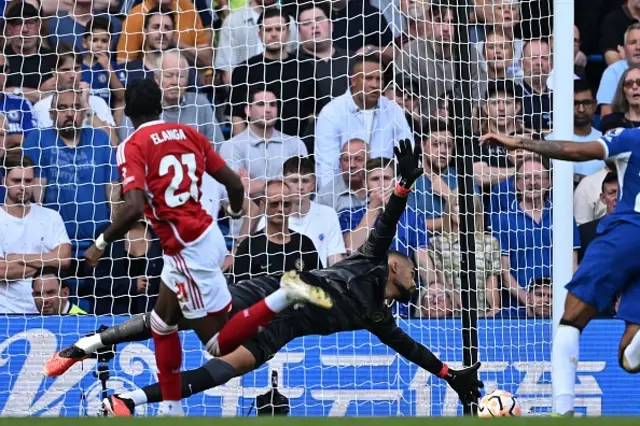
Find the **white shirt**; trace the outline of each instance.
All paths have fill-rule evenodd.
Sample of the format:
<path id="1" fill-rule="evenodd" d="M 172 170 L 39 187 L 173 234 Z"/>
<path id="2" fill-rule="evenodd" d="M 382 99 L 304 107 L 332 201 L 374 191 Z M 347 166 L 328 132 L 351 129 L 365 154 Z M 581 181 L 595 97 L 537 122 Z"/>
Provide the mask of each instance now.
<path id="1" fill-rule="evenodd" d="M 29 213 L 23 218 L 17 218 L 7 213 L 4 209 L 0 208 L 0 257 L 5 258 L 11 254 L 43 254 L 51 251 L 61 244 L 71 244 L 63 221 L 59 213 L 36 204 L 32 204 Z M 32 294 L 32 278 L 10 281 L 0 280 L 0 313 L 37 313 Z"/>
<path id="2" fill-rule="evenodd" d="M 331 208 L 312 201 L 311 201 L 309 210 L 306 215 L 300 216 L 295 214 L 289 215 L 289 229 L 306 236 L 311 239 L 315 246 L 318 256 L 324 267 L 327 267 L 328 257 L 339 254 L 346 254 L 346 250 L 337 213 Z M 259 230 L 264 228 L 265 224 L 265 219 L 263 215 L 257 228 Z"/>
<path id="3" fill-rule="evenodd" d="M 247 2 L 243 7 L 230 13 L 223 23 L 220 33 L 217 52 L 215 60 L 215 68 L 227 71 L 231 71 L 236 66 L 257 55 L 262 54 L 264 50 L 262 42 L 259 36 L 259 28 L 257 24 L 260 14 Z M 298 31 L 293 19 L 290 18 L 289 22 L 290 38 L 287 50 L 293 52 L 297 50 L 298 42 Z"/>
<path id="4" fill-rule="evenodd" d="M 335 175 L 340 173 L 339 162 L 340 152 L 343 145 L 351 139 L 360 139 L 368 143 L 370 150 L 370 158 L 385 157 L 394 158 L 393 148 L 399 140 L 408 139 L 413 142 L 413 137 L 401 106 L 381 95 L 373 116 L 372 132 L 368 131 L 365 115 L 355 103 L 349 89 L 346 93 L 334 99 L 325 106 L 319 115 L 316 127 L 315 150 L 318 183 L 318 187 L 323 187 L 333 181 Z"/>
<path id="5" fill-rule="evenodd" d="M 37 122 L 40 129 L 50 128 L 54 126 L 50 113 L 52 106 L 53 95 L 42 99 L 33 106 L 33 114 L 34 118 Z M 100 120 L 111 126 L 115 126 L 115 122 L 110 108 L 102 98 L 91 95 L 89 98 L 89 105 Z"/>
<path id="6" fill-rule="evenodd" d="M 602 217 L 606 214 L 606 206 L 600 199 L 600 195 L 602 191 L 602 183 L 608 172 L 605 168 L 604 169 L 581 180 L 574 192 L 574 217 L 578 226 Z"/>
<path id="7" fill-rule="evenodd" d="M 206 211 L 213 217 L 215 222 L 217 220 L 220 208 L 221 201 L 227 198 L 226 188 L 220 183 L 207 173 L 204 173 L 201 189 L 202 194 L 201 199 L 201 204 Z"/>

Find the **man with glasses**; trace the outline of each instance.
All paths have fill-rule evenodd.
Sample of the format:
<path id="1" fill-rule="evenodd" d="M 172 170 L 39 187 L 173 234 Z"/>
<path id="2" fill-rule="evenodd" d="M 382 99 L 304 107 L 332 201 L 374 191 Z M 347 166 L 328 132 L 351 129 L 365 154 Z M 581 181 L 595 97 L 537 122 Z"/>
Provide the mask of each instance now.
<path id="1" fill-rule="evenodd" d="M 620 79 L 626 70 L 631 66 L 636 66 L 640 65 L 640 23 L 635 23 L 627 28 L 624 37 L 624 44 L 623 48 L 625 54 L 623 59 L 613 62 L 603 73 L 597 93 L 597 101 L 601 108 L 601 115 L 604 117 L 612 113 L 612 105 L 614 96 Z"/>
<path id="2" fill-rule="evenodd" d="M 587 142 L 598 139 L 603 133 L 593 127 L 593 119 L 597 106 L 591 86 L 587 80 L 574 80 L 574 132 L 573 141 L 578 142 Z M 577 185 L 584 177 L 596 173 L 605 167 L 604 161 L 600 160 L 591 160 L 584 162 L 578 162 L 574 163 L 574 180 Z M 553 134 L 552 134 L 545 139 L 553 140 Z"/>
<path id="3" fill-rule="evenodd" d="M 41 92 L 51 91 L 55 89 L 55 80 L 51 78 L 55 63 L 55 54 L 41 45 L 43 40 L 40 35 L 41 25 L 41 20 L 38 9 L 29 3 L 17 2 L 10 7 L 5 14 L 5 26 L 4 33 L 6 40 L 4 51 L 10 66 L 7 78 L 5 91 L 18 96 L 23 96 L 35 103 L 40 100 Z"/>

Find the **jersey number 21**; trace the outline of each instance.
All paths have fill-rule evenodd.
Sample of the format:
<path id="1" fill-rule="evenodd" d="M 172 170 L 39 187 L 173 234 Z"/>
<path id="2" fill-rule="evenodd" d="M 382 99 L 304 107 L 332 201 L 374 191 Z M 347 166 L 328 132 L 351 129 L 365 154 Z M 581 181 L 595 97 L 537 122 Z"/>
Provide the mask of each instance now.
<path id="1" fill-rule="evenodd" d="M 180 161 L 175 155 L 167 155 L 163 157 L 160 163 L 160 168 L 159 172 L 161 176 L 165 176 L 172 168 L 174 171 L 174 175 L 169 186 L 165 189 L 165 201 L 168 207 L 174 208 L 185 204 L 191 198 L 198 202 L 199 194 L 197 183 L 198 181 L 196 174 L 196 158 L 194 153 L 182 154 Z M 177 193 L 184 179 L 183 165 L 187 167 L 187 173 L 191 183 L 188 192 Z"/>

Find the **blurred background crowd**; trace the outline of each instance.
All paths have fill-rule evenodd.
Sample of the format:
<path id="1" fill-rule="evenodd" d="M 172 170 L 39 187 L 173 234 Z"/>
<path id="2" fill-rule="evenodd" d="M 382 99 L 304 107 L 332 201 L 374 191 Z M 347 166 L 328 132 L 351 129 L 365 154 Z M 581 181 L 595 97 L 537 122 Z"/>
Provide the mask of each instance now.
<path id="1" fill-rule="evenodd" d="M 543 139 L 553 137 L 553 45 L 551 0 L 91 0 L 16 0 L 3 2 L 0 66 L 0 135 L 3 159 L 0 219 L 0 312 L 16 314 L 136 314 L 152 308 L 162 267 L 162 250 L 152 228 L 142 219 L 122 240 L 111 244 L 97 268 L 89 270 L 82 262 L 83 253 L 121 207 L 120 177 L 115 166 L 115 148 L 135 130 L 124 114 L 124 87 L 137 78 L 155 79 L 163 90 L 163 121 L 189 124 L 204 134 L 243 181 L 247 196 L 243 220 L 225 217 L 225 187 L 205 176 L 201 201 L 226 235 L 229 253 L 223 266 L 231 282 L 292 269 L 306 270 L 331 266 L 360 247 L 391 194 L 396 176 L 393 158 L 393 142 L 408 138 L 420 147 L 425 174 L 417 181 L 392 247 L 414 258 L 421 288 L 411 305 L 395 307 L 402 317 L 451 318 L 461 314 L 461 249 L 458 166 L 461 155 L 472 161 L 466 175 L 473 175 L 477 307 L 480 317 L 550 317 L 552 290 L 552 168 L 547 158 L 478 145 L 478 138 L 487 131 Z M 574 29 L 574 141 L 589 141 L 614 128 L 640 126 L 640 0 L 576 0 L 576 25 Z M 615 207 L 618 188 L 616 169 L 603 161 L 574 164 L 574 267 L 595 235 L 596 224 Z"/>

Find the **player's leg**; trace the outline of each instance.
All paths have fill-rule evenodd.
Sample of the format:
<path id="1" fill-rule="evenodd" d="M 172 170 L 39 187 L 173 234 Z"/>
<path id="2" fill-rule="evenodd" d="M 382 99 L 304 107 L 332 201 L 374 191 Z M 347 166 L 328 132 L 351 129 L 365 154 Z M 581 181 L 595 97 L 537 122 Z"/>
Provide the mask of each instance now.
<path id="1" fill-rule="evenodd" d="M 626 328 L 621 339 L 619 350 L 619 365 L 626 371 L 633 374 L 640 372 L 640 279 L 636 278 L 640 275 L 640 270 L 635 273 L 634 278 L 627 288 L 620 294 L 620 300 L 616 314 L 617 318 L 624 320 L 626 324 Z"/>
<path id="2" fill-rule="evenodd" d="M 223 343 L 221 353 L 230 353 L 240 343 L 249 339 L 254 332 L 248 333 L 241 337 L 235 334 L 235 321 L 233 316 L 238 312 L 242 312 L 244 316 L 255 317 L 255 310 L 260 308 L 259 304 L 251 311 L 247 310 L 263 300 L 269 311 L 261 310 L 267 315 L 258 320 L 257 324 L 262 324 L 270 318 L 272 313 L 277 313 L 302 298 L 296 296 L 300 291 L 294 280 L 279 280 L 277 276 L 263 276 L 254 279 L 241 282 L 230 286 L 233 299 L 231 315 L 232 324 L 221 332 Z M 122 323 L 109 328 L 105 331 L 81 338 L 75 343 L 54 354 L 46 363 L 44 369 L 44 374 L 50 377 L 56 377 L 63 374 L 76 363 L 83 360 L 99 349 L 122 343 L 147 340 L 152 338 L 149 318 L 151 313 L 146 313 L 132 318 Z M 179 330 L 192 330 L 192 322 L 183 317 L 179 324 Z M 303 294 L 315 294 L 313 288 Z M 281 289 L 281 281 L 285 282 Z"/>
<path id="3" fill-rule="evenodd" d="M 331 308 L 332 304 L 331 299 L 322 288 L 307 283 L 307 278 L 303 281 L 297 271 L 289 271 L 281 276 L 279 282 L 272 278 L 257 280 L 255 284 L 251 282 L 244 284 L 253 287 L 262 286 L 268 281 L 268 287 L 271 291 L 264 298 L 233 317 L 229 321 L 214 338 L 212 344 L 212 355 L 218 356 L 230 353 L 242 344 L 255 336 L 261 328 L 269 324 L 275 315 L 296 304 L 300 303 L 304 304 L 309 303 L 327 309 Z"/>
<path id="4" fill-rule="evenodd" d="M 630 243 L 624 234 L 633 235 L 632 231 L 623 226 L 617 225 L 599 236 L 590 246 L 578 270 L 567 287 L 568 292 L 563 315 L 553 340 L 552 361 L 552 379 L 554 392 L 553 413 L 559 415 L 572 415 L 574 408 L 576 373 L 579 360 L 579 345 L 581 332 L 591 319 L 598 313 L 604 311 L 627 285 L 633 264 L 624 260 L 627 253 L 636 251 L 635 242 Z"/>
<path id="5" fill-rule="evenodd" d="M 554 413 L 564 415 L 571 415 L 574 407 L 576 371 L 579 358 L 579 344 L 581 332 L 591 319 L 598 313 L 598 309 L 584 302 L 569 291 L 566 298 L 564 313 L 557 329 L 552 348 L 552 382 L 555 389 L 554 396 Z"/>
<path id="6" fill-rule="evenodd" d="M 150 325 L 155 348 L 155 356 L 158 373 L 158 378 L 164 401 L 162 409 L 162 415 L 182 415 L 181 398 L 181 380 L 180 371 L 182 360 L 182 350 L 177 325 L 182 316 L 179 298 L 175 291 L 165 283 L 163 273 L 163 281 L 160 285 L 159 295 L 155 306 L 150 315 Z M 175 281 L 171 285 L 175 287 Z"/>
<path id="7" fill-rule="evenodd" d="M 282 317 L 278 316 L 257 336 L 228 354 L 219 358 L 213 358 L 199 368 L 182 373 L 182 397 L 186 398 L 201 392 L 224 384 L 233 378 L 247 373 L 261 366 L 290 341 L 305 334 L 298 325 L 295 314 L 290 315 L 284 314 Z M 112 396 L 104 400 L 105 408 L 118 407 L 118 410 L 107 410 L 115 415 L 126 416 L 131 415 L 135 406 L 147 403 L 153 403 L 162 401 L 162 391 L 157 383 L 134 391 Z"/>
<path id="8" fill-rule="evenodd" d="M 637 324 L 627 323 L 625 331 L 622 337 L 619 349 L 619 364 L 624 370 L 630 373 L 635 374 L 640 372 L 640 325 Z"/>
<path id="9" fill-rule="evenodd" d="M 137 315 L 122 323 L 109 328 L 101 332 L 80 338 L 77 342 L 61 350 L 48 359 L 44 367 L 44 375 L 51 377 L 56 377 L 63 374 L 76 363 L 85 359 L 98 350 L 107 347 L 121 343 L 148 340 L 152 337 L 149 321 L 150 313 Z"/>

